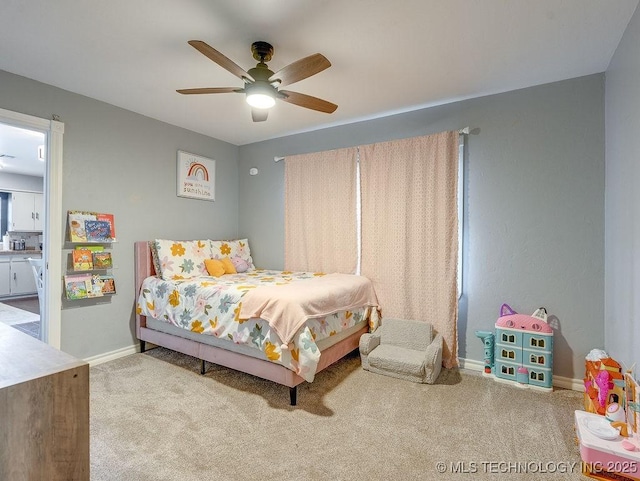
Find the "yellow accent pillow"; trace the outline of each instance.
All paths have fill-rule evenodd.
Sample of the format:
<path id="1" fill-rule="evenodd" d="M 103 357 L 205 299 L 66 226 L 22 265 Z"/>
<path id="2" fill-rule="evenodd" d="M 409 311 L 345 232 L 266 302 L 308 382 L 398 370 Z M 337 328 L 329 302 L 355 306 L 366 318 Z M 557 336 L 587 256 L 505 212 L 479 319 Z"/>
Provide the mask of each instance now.
<path id="1" fill-rule="evenodd" d="M 247 271 L 251 271 L 255 269 L 249 248 L 248 239 L 233 240 L 219 240 L 217 241 L 211 240 L 210 244 L 213 258 L 220 259 L 223 257 L 229 257 L 235 266 L 237 273 L 242 273 Z"/>
<path id="2" fill-rule="evenodd" d="M 205 259 L 205 264 L 207 271 L 211 276 L 218 277 L 222 276 L 226 272 L 221 261 L 217 259 Z"/>
<path id="3" fill-rule="evenodd" d="M 220 260 L 224 269 L 224 273 L 227 274 L 235 274 L 237 273 L 236 269 L 234 265 L 229 257 L 225 257 L 221 259 Z"/>

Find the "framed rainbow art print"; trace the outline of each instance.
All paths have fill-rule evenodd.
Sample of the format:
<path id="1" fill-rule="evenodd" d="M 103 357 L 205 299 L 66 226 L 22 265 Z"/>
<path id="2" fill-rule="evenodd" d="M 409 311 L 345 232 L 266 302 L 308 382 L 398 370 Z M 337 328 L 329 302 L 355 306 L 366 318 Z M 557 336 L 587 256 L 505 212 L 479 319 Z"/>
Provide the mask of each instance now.
<path id="1" fill-rule="evenodd" d="M 194 154 L 182 151 L 177 151 L 177 196 L 210 201 L 215 201 L 215 160 L 210 159 Z"/>

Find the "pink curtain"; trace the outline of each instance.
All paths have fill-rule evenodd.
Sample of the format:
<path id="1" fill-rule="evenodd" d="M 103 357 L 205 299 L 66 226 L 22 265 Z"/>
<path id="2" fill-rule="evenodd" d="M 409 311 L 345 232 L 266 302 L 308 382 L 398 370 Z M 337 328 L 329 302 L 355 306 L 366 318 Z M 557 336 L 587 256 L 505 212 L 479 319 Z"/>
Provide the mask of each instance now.
<path id="1" fill-rule="evenodd" d="M 285 269 L 295 271 L 312 271 L 350 273 L 355 273 L 357 262 L 356 199 L 356 170 L 357 148 L 349 148 L 294 156 L 285 158 Z"/>
<path id="2" fill-rule="evenodd" d="M 360 160 L 362 195 L 362 274 L 372 280 L 381 306 L 383 317 L 394 317 L 427 321 L 444 337 L 443 363 L 445 367 L 457 366 L 457 289 L 458 219 L 457 212 L 458 132 L 444 132 L 439 134 L 374 144 L 360 147 Z"/>

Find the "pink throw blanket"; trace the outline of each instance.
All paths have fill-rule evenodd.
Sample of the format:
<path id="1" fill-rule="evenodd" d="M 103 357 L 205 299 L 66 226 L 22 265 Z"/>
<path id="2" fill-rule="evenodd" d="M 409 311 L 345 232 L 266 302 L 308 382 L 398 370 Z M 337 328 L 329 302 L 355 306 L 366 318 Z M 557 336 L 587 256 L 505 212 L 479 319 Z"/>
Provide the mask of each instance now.
<path id="1" fill-rule="evenodd" d="M 266 320 L 279 336 L 284 345 L 288 345 L 296 333 L 307 319 L 322 317 L 341 311 L 367 306 L 378 307 L 378 302 L 371 281 L 365 277 L 354 275 L 334 273 L 298 282 L 294 282 L 286 285 L 262 286 L 248 292 L 244 295 L 241 303 L 239 319 L 260 318 Z"/>

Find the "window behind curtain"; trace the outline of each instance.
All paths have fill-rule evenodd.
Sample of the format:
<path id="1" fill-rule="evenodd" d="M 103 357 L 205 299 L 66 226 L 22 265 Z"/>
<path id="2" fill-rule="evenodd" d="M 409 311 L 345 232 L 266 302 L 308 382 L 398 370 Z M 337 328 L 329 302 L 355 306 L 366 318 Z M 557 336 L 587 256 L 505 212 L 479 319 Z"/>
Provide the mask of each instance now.
<path id="1" fill-rule="evenodd" d="M 357 148 L 350 148 L 293 156 L 285 158 L 285 270 L 303 271 L 355 273 L 357 260 L 356 201 L 356 164 Z"/>
<path id="2" fill-rule="evenodd" d="M 459 139 L 457 132 L 444 132 L 439 134 L 374 144 L 360 147 L 360 163 L 362 194 L 362 274 L 372 280 L 384 316 L 427 321 L 444 337 L 443 364 L 447 367 L 457 366 L 457 314 L 458 212 L 457 196 Z"/>
<path id="3" fill-rule="evenodd" d="M 361 258 L 361 274 L 371 279 L 379 299 L 383 317 L 397 317 L 430 322 L 444 338 L 443 364 L 448 368 L 457 365 L 458 201 L 459 136 L 457 132 L 444 132 L 439 134 L 368 145 L 363 147 L 322 152 L 285 158 L 285 269 L 294 271 L 355 272 L 360 248 Z M 358 238 L 358 218 L 361 223 L 361 232 Z M 358 187 L 361 191 L 361 202 L 358 202 Z"/>

